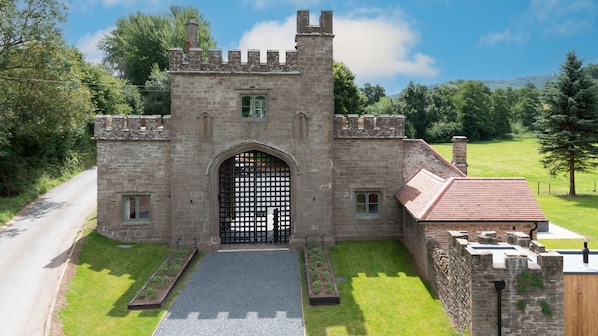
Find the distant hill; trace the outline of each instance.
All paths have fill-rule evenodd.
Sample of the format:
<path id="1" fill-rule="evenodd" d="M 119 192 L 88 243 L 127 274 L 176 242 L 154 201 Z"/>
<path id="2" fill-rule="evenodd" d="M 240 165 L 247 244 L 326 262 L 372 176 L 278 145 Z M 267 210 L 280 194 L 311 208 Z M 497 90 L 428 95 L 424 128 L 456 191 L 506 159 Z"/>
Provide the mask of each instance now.
<path id="1" fill-rule="evenodd" d="M 529 83 L 533 83 L 538 89 L 542 89 L 545 85 L 547 81 L 555 81 L 557 77 L 556 75 L 545 75 L 543 76 L 529 76 L 506 79 L 490 79 L 480 80 L 492 90 L 499 88 L 506 88 L 510 86 L 514 89 L 518 89 L 523 87 Z M 428 88 L 432 88 L 436 86 L 444 84 L 449 82 L 443 82 L 439 83 L 428 85 L 427 84 Z M 399 93 L 389 96 L 392 98 L 397 98 L 399 95 Z"/>
<path id="2" fill-rule="evenodd" d="M 524 87 L 526 84 L 531 83 L 535 85 L 537 89 L 542 89 L 548 81 L 556 81 L 556 75 L 546 75 L 544 76 L 532 76 L 520 77 L 509 79 L 492 79 L 480 80 L 485 84 L 492 90 L 499 88 L 506 88 L 510 86 L 514 89 L 518 89 Z"/>

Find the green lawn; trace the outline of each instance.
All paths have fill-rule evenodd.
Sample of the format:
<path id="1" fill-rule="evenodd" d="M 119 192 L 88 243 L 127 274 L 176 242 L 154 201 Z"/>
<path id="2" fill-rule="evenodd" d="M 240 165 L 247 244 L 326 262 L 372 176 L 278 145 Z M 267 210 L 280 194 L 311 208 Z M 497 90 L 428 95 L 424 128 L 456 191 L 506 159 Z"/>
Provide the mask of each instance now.
<path id="1" fill-rule="evenodd" d="M 456 335 L 439 300 L 434 298 L 426 285 L 416 273 L 413 259 L 403 245 L 395 241 L 364 241 L 362 242 L 339 242 L 329 250 L 334 269 L 335 275 L 345 280 L 337 282 L 341 298 L 341 304 L 334 306 L 309 306 L 308 299 L 304 293 L 303 304 L 307 336 L 330 335 L 414 335 L 423 334 L 439 336 L 444 335 Z M 305 276 L 302 274 L 303 290 L 306 294 Z"/>
<path id="2" fill-rule="evenodd" d="M 541 156 L 538 152 L 536 142 L 532 139 L 516 139 L 516 140 L 469 143 L 467 155 L 468 167 L 468 175 L 474 177 L 525 177 L 540 206 L 550 221 L 588 237 L 589 242 L 598 241 L 598 226 L 594 224 L 598 216 L 598 194 L 595 190 L 595 185 L 598 181 L 598 171 L 587 173 L 576 173 L 576 187 L 577 197 L 566 196 L 569 190 L 569 183 L 568 176 L 560 175 L 553 179 L 540 162 Z M 581 240 L 544 240 L 541 242 L 549 248 L 583 248 Z M 452 157 L 452 144 L 437 144 L 432 147 L 450 161 Z"/>
<path id="3" fill-rule="evenodd" d="M 174 298 L 174 294 L 170 296 L 163 308 L 159 309 L 139 310 L 128 310 L 127 305 L 137 291 L 164 260 L 169 253 L 169 249 L 165 245 L 149 244 L 127 244 L 133 246 L 129 248 L 118 247 L 121 243 L 91 232 L 84 239 L 78 261 L 77 272 L 70 285 L 67 295 L 68 304 L 58 313 L 63 325 L 63 332 L 67 335 L 137 335 L 142 336 L 151 335 Z M 175 294 L 181 289 L 186 277 L 175 287 Z M 200 258 L 190 266 L 191 271 L 196 267 Z M 193 272 L 187 272 L 187 276 Z"/>

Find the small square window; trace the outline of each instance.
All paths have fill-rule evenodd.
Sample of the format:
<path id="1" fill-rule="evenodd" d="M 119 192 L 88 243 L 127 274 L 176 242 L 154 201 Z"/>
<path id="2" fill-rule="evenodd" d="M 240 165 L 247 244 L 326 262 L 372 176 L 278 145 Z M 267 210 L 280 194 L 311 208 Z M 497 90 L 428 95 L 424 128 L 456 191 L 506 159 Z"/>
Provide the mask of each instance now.
<path id="1" fill-rule="evenodd" d="M 266 95 L 241 95 L 241 117 L 244 119 L 265 119 L 267 115 L 267 100 Z"/>
<path id="2" fill-rule="evenodd" d="M 366 217 L 379 216 L 380 212 L 380 205 L 379 201 L 380 197 L 380 192 L 356 192 L 355 195 L 355 212 L 357 216 L 362 217 Z"/>
<path id="3" fill-rule="evenodd" d="M 128 222 L 135 221 L 150 221 L 150 195 L 135 195 L 133 196 L 123 196 L 123 220 Z"/>

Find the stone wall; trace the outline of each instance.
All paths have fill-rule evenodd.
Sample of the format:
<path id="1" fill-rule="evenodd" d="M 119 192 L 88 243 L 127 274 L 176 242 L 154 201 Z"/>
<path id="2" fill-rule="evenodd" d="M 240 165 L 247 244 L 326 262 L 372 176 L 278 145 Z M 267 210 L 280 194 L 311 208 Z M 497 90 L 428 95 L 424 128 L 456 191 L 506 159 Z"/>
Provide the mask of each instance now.
<path id="1" fill-rule="evenodd" d="M 497 242 L 507 242 L 507 232 L 518 231 L 528 233 L 535 227 L 534 223 L 526 222 L 417 222 L 408 212 L 403 209 L 401 214 L 402 222 L 402 241 L 416 260 L 416 264 L 421 275 L 433 284 L 434 271 L 430 263 L 430 251 L 435 247 L 439 247 L 443 249 L 447 249 L 449 245 L 449 240 L 447 234 L 448 231 L 463 231 L 467 232 L 472 236 L 477 236 L 486 231 L 495 231 L 497 234 Z M 533 231 L 534 239 L 537 232 Z"/>
<path id="2" fill-rule="evenodd" d="M 453 165 L 423 140 L 419 139 L 405 139 L 404 150 L 405 160 L 404 159 L 403 180 L 407 181 L 417 173 L 420 169 L 425 167 L 427 170 L 440 177 L 444 178 L 465 176 L 466 175 Z"/>
<path id="3" fill-rule="evenodd" d="M 509 335 L 564 335 L 564 285 L 562 256 L 555 252 L 545 252 L 539 243 L 534 241 L 536 262 L 530 261 L 529 253 L 535 253 L 528 250 L 509 250 L 504 253 L 504 258 L 494 259 L 492 252 L 475 248 L 469 243 L 467 234 L 456 231 L 448 232 L 450 244 L 448 250 L 436 249 L 434 264 L 438 295 L 457 330 L 469 329 L 471 335 L 480 336 L 493 336 L 498 334 L 498 298 L 495 281 L 504 281 L 506 287 L 501 292 L 501 315 L 502 333 Z M 501 245 L 481 245 L 481 247 L 494 246 L 509 247 L 508 243 Z M 515 241 L 524 235 L 520 234 Z"/>
<path id="4" fill-rule="evenodd" d="M 170 167 L 169 163 L 170 145 L 168 141 L 127 140 L 111 141 L 97 138 L 97 167 L 98 193 L 97 232 L 113 239 L 124 241 L 170 243 L 170 212 L 171 208 L 170 195 Z M 127 195 L 149 195 L 151 204 L 150 215 L 150 221 L 142 222 L 124 222 L 122 198 Z M 96 128 L 97 135 L 101 137 L 102 132 L 109 132 L 104 129 Z M 102 118 L 96 118 L 96 127 L 100 124 Z"/>
<path id="5" fill-rule="evenodd" d="M 333 215 L 336 238 L 341 240 L 354 239 L 389 239 L 398 238 L 401 233 L 401 219 L 399 215 L 399 204 L 393 196 L 394 189 L 400 182 L 402 174 L 402 139 L 385 138 L 375 139 L 335 138 L 333 145 L 333 156 L 334 168 L 333 172 L 334 200 L 334 211 Z M 368 191 L 381 192 L 380 216 L 358 218 L 355 213 L 355 201 L 354 197 L 356 191 Z"/>

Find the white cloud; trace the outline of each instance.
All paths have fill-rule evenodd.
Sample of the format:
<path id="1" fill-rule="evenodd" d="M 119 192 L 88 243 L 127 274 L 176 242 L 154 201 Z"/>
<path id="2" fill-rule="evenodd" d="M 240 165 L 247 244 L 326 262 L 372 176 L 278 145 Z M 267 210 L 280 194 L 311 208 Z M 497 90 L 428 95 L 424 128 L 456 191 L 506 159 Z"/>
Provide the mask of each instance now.
<path id="1" fill-rule="evenodd" d="M 87 61 L 92 63 L 99 64 L 104 56 L 103 52 L 97 46 L 100 39 L 105 35 L 111 32 L 115 27 L 111 27 L 104 30 L 98 31 L 92 34 L 87 33 L 77 41 L 76 48 L 82 52 L 84 56 Z"/>
<path id="2" fill-rule="evenodd" d="M 399 10 L 378 9 L 353 12 L 347 15 L 335 15 L 333 24 L 335 37 L 334 42 L 334 59 L 345 63 L 356 76 L 356 80 L 361 83 L 368 82 L 377 83 L 399 76 L 417 76 L 432 77 L 438 74 L 439 70 L 435 66 L 434 58 L 416 50 L 419 39 L 417 32 L 409 25 L 408 20 Z M 242 57 L 246 60 L 246 49 L 262 49 L 262 61 L 265 61 L 265 49 L 275 49 L 281 51 L 280 60 L 284 61 L 284 50 L 294 49 L 294 38 L 296 31 L 296 17 L 292 15 L 283 22 L 275 21 L 267 21 L 256 24 L 248 31 L 244 33 L 239 43 L 238 48 L 243 50 Z M 317 13 L 314 18 L 312 13 L 311 23 L 318 22 Z"/>
<path id="3" fill-rule="evenodd" d="M 509 29 L 505 29 L 504 31 L 500 32 L 493 32 L 485 34 L 480 37 L 480 43 L 492 47 L 497 44 L 502 43 L 509 44 L 514 43 L 520 45 L 525 44 L 529 37 L 529 32 L 514 32 Z"/>
<path id="4" fill-rule="evenodd" d="M 554 34 L 566 36 L 585 31 L 591 27 L 598 7 L 594 1 L 590 0 L 532 0 L 525 16 L 528 18 L 529 24 L 535 24 L 540 26 L 545 34 Z"/>

